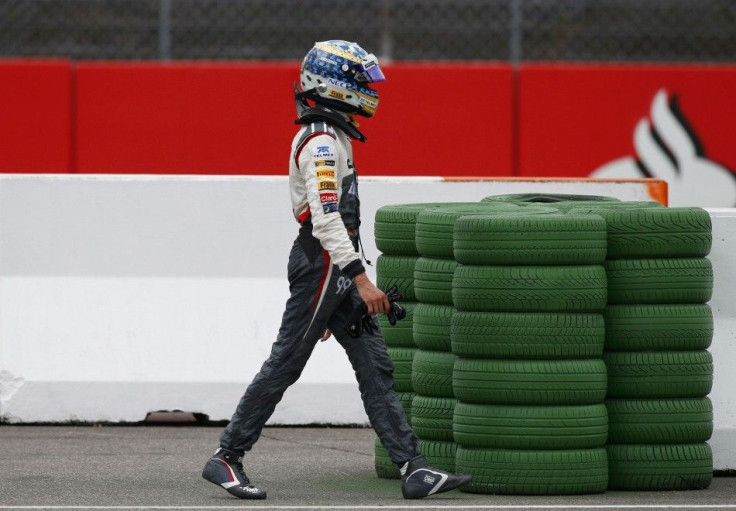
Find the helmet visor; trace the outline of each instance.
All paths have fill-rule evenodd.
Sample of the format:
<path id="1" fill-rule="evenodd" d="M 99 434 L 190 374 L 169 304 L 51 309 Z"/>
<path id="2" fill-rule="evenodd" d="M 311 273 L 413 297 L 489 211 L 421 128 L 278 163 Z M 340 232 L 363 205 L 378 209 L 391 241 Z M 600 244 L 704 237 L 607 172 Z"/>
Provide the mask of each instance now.
<path id="1" fill-rule="evenodd" d="M 356 80 L 367 83 L 380 82 L 385 80 L 385 77 L 378 63 L 378 61 L 374 54 L 368 54 L 361 62 L 358 66 L 358 71 L 356 74 Z"/>

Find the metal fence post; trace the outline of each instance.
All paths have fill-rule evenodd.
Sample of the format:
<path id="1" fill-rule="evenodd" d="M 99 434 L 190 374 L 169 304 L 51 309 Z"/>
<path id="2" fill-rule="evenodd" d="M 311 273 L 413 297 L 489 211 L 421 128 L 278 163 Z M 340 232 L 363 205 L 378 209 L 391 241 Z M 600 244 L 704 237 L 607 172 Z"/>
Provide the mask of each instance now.
<path id="1" fill-rule="evenodd" d="M 509 56 L 512 67 L 517 68 L 521 62 L 523 55 L 522 43 L 523 35 L 523 17 L 522 0 L 510 0 L 510 25 Z"/>
<path id="2" fill-rule="evenodd" d="M 172 5 L 171 0 L 159 0 L 159 59 L 164 60 L 171 60 L 171 11 Z"/>

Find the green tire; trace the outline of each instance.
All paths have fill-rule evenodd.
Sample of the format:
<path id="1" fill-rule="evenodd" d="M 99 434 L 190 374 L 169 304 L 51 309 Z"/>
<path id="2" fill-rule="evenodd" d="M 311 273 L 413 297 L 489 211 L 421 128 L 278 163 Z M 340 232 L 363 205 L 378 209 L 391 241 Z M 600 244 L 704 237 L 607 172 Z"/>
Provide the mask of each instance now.
<path id="1" fill-rule="evenodd" d="M 568 194 L 540 193 L 523 193 L 519 194 L 509 194 L 489 196 L 481 200 L 481 202 L 492 202 L 499 201 L 503 202 L 536 203 L 547 203 L 556 204 L 562 202 L 617 202 L 621 200 L 613 197 L 592 195 Z"/>
<path id="2" fill-rule="evenodd" d="M 452 299 L 456 308 L 463 311 L 532 312 L 595 312 L 602 311 L 606 304 L 606 273 L 604 267 L 599 265 L 541 266 L 481 266 L 459 265 L 452 281 Z"/>
<path id="3" fill-rule="evenodd" d="M 560 211 L 567 213 L 581 214 L 582 213 L 596 213 L 602 210 L 620 209 L 621 210 L 650 208 L 657 209 L 665 209 L 664 205 L 656 201 L 625 201 L 611 202 L 589 201 L 567 201 L 557 203 L 552 205 Z"/>
<path id="4" fill-rule="evenodd" d="M 376 283 L 378 288 L 386 290 L 395 285 L 399 288 L 404 300 L 411 302 L 417 301 L 415 293 L 414 268 L 418 258 L 414 256 L 403 256 L 379 255 L 376 264 Z"/>
<path id="5" fill-rule="evenodd" d="M 454 397 L 453 390 L 453 370 L 456 357 L 453 353 L 435 351 L 421 350 L 418 349 L 413 362 L 411 376 L 412 380 L 412 385 L 416 393 L 424 396 L 450 398 Z"/>
<path id="6" fill-rule="evenodd" d="M 413 326 L 416 307 L 421 304 L 417 302 L 400 301 L 400 305 L 406 310 L 406 316 L 402 321 L 397 321 L 395 325 L 391 325 L 386 315 L 382 314 L 378 315 L 378 319 L 382 334 L 388 347 L 400 347 L 411 348 L 416 347 L 413 338 Z"/>
<path id="7" fill-rule="evenodd" d="M 607 410 L 604 404 L 599 404 L 576 406 L 532 406 L 475 404 L 460 402 L 455 408 L 453 427 L 455 443 L 464 447 L 474 447 L 508 449 L 559 450 L 603 447 L 606 443 L 608 428 Z"/>
<path id="8" fill-rule="evenodd" d="M 602 208 L 595 213 L 605 220 L 607 228 L 608 259 L 670 258 L 689 257 L 705 257 L 710 252 L 712 241 L 712 226 L 710 216 L 703 208 L 681 208 L 608 209 Z"/>
<path id="9" fill-rule="evenodd" d="M 487 360 L 458 358 L 454 367 L 452 382 L 455 397 L 464 402 L 484 404 L 553 405 L 581 405 L 602 403 L 606 395 L 607 381 L 606 367 L 602 360 L 540 360 L 536 361 L 524 360 Z"/>
<path id="10" fill-rule="evenodd" d="M 533 205 L 522 205 L 498 202 L 488 202 L 452 206 L 436 209 L 425 210 L 419 214 L 416 221 L 415 240 L 418 252 L 421 256 L 448 259 L 454 259 L 453 236 L 455 222 L 460 217 L 471 214 L 481 214 L 490 216 L 508 214 L 523 216 L 550 213 L 560 214 L 557 210 L 549 207 Z"/>
<path id="11" fill-rule="evenodd" d="M 414 342 L 418 348 L 425 350 L 450 352 L 451 348 L 450 333 L 452 317 L 454 310 L 453 306 L 447 305 L 425 304 L 419 303 L 415 311 L 415 319 L 413 327 L 413 336 Z"/>
<path id="12" fill-rule="evenodd" d="M 374 224 L 374 231 L 376 246 L 381 252 L 387 255 L 399 255 L 418 256 L 415 241 L 415 228 L 417 216 L 426 209 L 441 207 L 446 207 L 447 203 L 413 203 L 409 204 L 387 205 L 379 208 L 376 212 Z"/>
<path id="13" fill-rule="evenodd" d="M 457 400 L 453 398 L 441 398 L 415 395 L 412 405 L 413 410 L 411 424 L 412 428 L 418 437 L 423 440 L 432 440 L 449 442 L 453 442 L 453 415 Z"/>
<path id="14" fill-rule="evenodd" d="M 643 305 L 610 305 L 604 310 L 605 326 L 605 350 L 610 351 L 691 351 L 708 349 L 713 337 L 713 316 L 710 306 L 703 304 L 681 304 L 669 305 L 645 304 Z"/>
<path id="15" fill-rule="evenodd" d="M 510 359 L 572 359 L 601 358 L 603 351 L 605 330 L 603 316 L 599 314 L 474 312 L 464 312 L 456 311 L 453 316 L 450 333 L 452 352 L 465 358 Z"/>
<path id="16" fill-rule="evenodd" d="M 459 263 L 451 259 L 438 259 L 421 257 L 416 260 L 416 264 L 414 268 L 414 287 L 417 301 L 425 303 L 431 303 L 443 305 L 453 305 L 453 299 L 452 289 L 454 272 Z"/>
<path id="17" fill-rule="evenodd" d="M 697 398 L 706 396 L 712 388 L 713 376 L 713 362 L 711 354 L 707 351 L 631 352 L 606 352 L 603 357 L 608 369 L 608 398 L 642 399 Z"/>
<path id="18" fill-rule="evenodd" d="M 608 299 L 610 304 L 703 304 L 709 301 L 712 295 L 713 283 L 713 271 L 711 261 L 706 258 L 676 258 L 672 259 L 631 259 L 607 260 L 605 265 L 608 282 Z"/>
<path id="19" fill-rule="evenodd" d="M 455 222 L 453 238 L 454 256 L 458 263 L 476 265 L 552 265 L 573 264 L 577 265 L 602 264 L 606 257 L 606 222 L 598 215 L 566 215 L 559 214 L 506 214 L 461 216 Z"/>
<path id="20" fill-rule="evenodd" d="M 456 460 L 457 446 L 454 442 L 444 441 L 427 440 L 420 439 L 420 452 L 425 455 L 430 466 L 442 470 L 450 472 L 455 472 L 456 468 Z"/>
<path id="21" fill-rule="evenodd" d="M 389 348 L 387 350 L 390 357 L 393 362 L 394 368 L 393 374 L 394 384 L 394 390 L 398 393 L 413 392 L 412 381 L 412 365 L 415 354 L 417 350 L 410 348 Z"/>
<path id="22" fill-rule="evenodd" d="M 460 489 L 465 492 L 495 494 L 534 495 L 560 495 L 601 493 L 605 491 L 608 483 L 608 462 L 605 448 L 564 450 L 527 450 L 468 448 L 460 446 L 457 450 L 456 463 L 457 472 L 473 475 L 473 480 Z"/>
<path id="23" fill-rule="evenodd" d="M 660 491 L 705 489 L 711 484 L 713 469 L 712 451 L 707 443 L 689 444 L 631 445 L 610 445 L 606 446 L 609 462 L 609 489 L 629 491 Z"/>
<path id="24" fill-rule="evenodd" d="M 706 397 L 689 399 L 640 399 L 636 400 L 622 399 L 613 399 L 605 401 L 609 416 L 609 444 L 659 444 L 698 443 L 707 441 L 711 437 L 713 430 L 713 409 L 711 401 Z"/>

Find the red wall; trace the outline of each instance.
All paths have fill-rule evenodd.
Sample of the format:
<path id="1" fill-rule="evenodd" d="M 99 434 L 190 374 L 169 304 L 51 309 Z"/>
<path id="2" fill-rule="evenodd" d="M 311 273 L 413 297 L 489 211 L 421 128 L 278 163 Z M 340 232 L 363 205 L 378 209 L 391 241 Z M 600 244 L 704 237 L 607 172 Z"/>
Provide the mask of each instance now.
<path id="1" fill-rule="evenodd" d="M 0 63 L 0 172 L 37 172 L 62 173 L 71 171 L 73 167 L 72 156 L 73 139 L 72 126 L 72 74 L 70 64 L 64 61 L 16 61 L 11 60 Z"/>
<path id="2" fill-rule="evenodd" d="M 367 144 L 354 144 L 357 170 L 362 174 L 377 175 L 402 175 L 483 176 L 488 177 L 509 176 L 513 175 L 513 130 L 512 71 L 508 65 L 418 65 L 405 64 L 386 67 L 387 80 L 376 85 L 381 98 L 376 116 L 360 123 L 368 139 Z"/>
<path id="3" fill-rule="evenodd" d="M 296 131 L 293 84 L 298 78 L 298 63 L 280 64 L 227 64 L 209 65 L 187 64 L 80 64 L 77 68 L 78 113 L 77 118 L 78 172 L 188 173 L 207 174 L 286 174 L 291 140 Z M 459 173 L 465 175 L 511 175 L 511 72 L 509 67 L 460 65 L 387 66 L 385 71 L 389 79 L 377 85 L 381 98 L 378 116 L 360 121 L 370 142 L 365 148 L 355 143 L 357 167 L 363 175 L 389 174 L 416 175 Z M 469 91 L 456 85 L 471 83 L 476 91 L 491 90 L 497 93 L 476 103 L 473 108 L 465 108 Z M 481 146 L 492 155 L 493 165 L 476 157 L 475 150 Z M 480 131 L 475 126 L 478 118 L 495 121 Z"/>
<path id="4" fill-rule="evenodd" d="M 680 107 L 706 150 L 708 158 L 732 170 L 736 169 L 736 93 L 736 66 L 684 66 L 526 65 L 516 72 L 517 89 L 510 66 L 497 64 L 398 64 L 386 66 L 387 81 L 376 85 L 382 98 L 376 118 L 361 120 L 368 144 L 355 144 L 357 166 L 362 175 L 524 176 L 585 177 L 602 164 L 634 154 L 633 131 L 639 120 L 650 117 L 651 101 L 660 89 L 678 97 Z M 295 131 L 292 87 L 298 76 L 298 63 L 85 63 L 0 60 L 0 172 L 168 173 L 187 174 L 286 174 L 289 144 Z"/>
<path id="5" fill-rule="evenodd" d="M 657 91 L 665 90 L 669 98 L 677 96 L 680 109 L 701 142 L 709 159 L 736 171 L 736 67 L 696 66 L 565 66 L 548 64 L 525 66 L 520 74 L 519 101 L 519 175 L 524 176 L 586 176 L 602 165 L 618 158 L 635 155 L 633 140 L 634 128 L 643 117 L 651 120 L 651 105 Z"/>
<path id="6" fill-rule="evenodd" d="M 111 64 L 80 64 L 77 68 L 78 114 L 77 118 L 78 172 L 93 173 L 273 174 L 286 173 L 289 146 L 294 130 L 294 106 L 291 92 L 295 65 L 171 64 Z"/>

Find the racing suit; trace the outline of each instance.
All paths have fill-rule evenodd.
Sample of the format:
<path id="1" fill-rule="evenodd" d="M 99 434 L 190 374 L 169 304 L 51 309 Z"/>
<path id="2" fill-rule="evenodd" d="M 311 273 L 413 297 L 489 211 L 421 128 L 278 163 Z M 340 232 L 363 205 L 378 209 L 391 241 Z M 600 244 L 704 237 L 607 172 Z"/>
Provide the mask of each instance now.
<path id="1" fill-rule="evenodd" d="M 290 293 L 276 341 L 269 356 L 241 399 L 231 421 L 222 434 L 220 440 L 221 447 L 235 451 L 249 451 L 259 438 L 261 431 L 286 389 L 298 379 L 320 336 L 328 327 L 345 350 L 356 375 L 365 410 L 373 427 L 393 461 L 399 465 L 419 454 L 419 441 L 407 422 L 401 403 L 393 390 L 393 366 L 376 320 L 374 333 L 364 330 L 357 339 L 348 334 L 346 320 L 362 301 L 352 279 L 365 271 L 358 251 L 359 237 L 359 201 L 357 191 L 357 177 L 352 162 L 352 147 L 346 132 L 333 123 L 318 120 L 304 125 L 294 138 L 291 150 L 289 180 L 293 212 L 300 225 L 299 233 L 292 247 L 288 264 Z"/>

